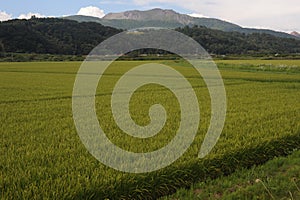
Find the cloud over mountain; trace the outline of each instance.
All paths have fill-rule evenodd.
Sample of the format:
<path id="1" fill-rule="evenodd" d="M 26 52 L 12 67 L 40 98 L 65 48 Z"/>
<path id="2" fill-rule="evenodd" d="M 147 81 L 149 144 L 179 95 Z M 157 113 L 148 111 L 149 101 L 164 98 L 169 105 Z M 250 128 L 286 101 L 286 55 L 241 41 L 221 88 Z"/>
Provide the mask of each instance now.
<path id="1" fill-rule="evenodd" d="M 105 15 L 104 11 L 97 7 L 91 6 L 87 6 L 89 7 L 84 7 L 79 10 L 77 14 L 78 15 L 90 16 L 95 17 L 101 18 Z"/>
<path id="2" fill-rule="evenodd" d="M 4 11 L 0 11 L 0 21 L 6 21 L 10 19 L 12 19 L 12 15 L 7 13 Z"/>
<path id="3" fill-rule="evenodd" d="M 45 18 L 46 16 L 39 13 L 34 13 L 30 12 L 26 14 L 23 14 L 19 15 L 18 19 L 29 19 L 33 16 L 37 17 L 38 18 Z"/>

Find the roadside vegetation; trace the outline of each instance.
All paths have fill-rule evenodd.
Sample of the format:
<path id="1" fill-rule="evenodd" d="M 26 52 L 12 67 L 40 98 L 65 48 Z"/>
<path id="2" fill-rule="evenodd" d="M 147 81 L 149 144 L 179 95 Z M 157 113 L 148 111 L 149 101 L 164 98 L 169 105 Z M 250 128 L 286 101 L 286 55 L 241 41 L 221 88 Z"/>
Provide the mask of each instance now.
<path id="1" fill-rule="evenodd" d="M 173 200 L 177 199 L 180 200 L 201 199 L 201 200 L 210 199 L 270 199 L 293 200 L 300 199 L 300 151 L 296 151 L 287 157 L 278 157 L 261 166 L 254 166 L 249 169 L 241 169 L 228 176 L 223 176 L 216 179 L 209 179 L 203 182 L 195 184 L 189 189 L 180 189 L 173 195 L 161 199 L 167 200 Z"/>

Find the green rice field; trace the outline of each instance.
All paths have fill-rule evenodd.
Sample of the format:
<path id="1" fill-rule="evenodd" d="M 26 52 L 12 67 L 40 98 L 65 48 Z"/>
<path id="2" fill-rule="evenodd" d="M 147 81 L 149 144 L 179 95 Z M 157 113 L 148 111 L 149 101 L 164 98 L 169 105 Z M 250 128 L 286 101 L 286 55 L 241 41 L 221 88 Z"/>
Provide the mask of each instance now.
<path id="1" fill-rule="evenodd" d="M 201 117 L 197 135 L 192 145 L 184 155 L 170 166 L 151 173 L 135 174 L 120 172 L 101 164 L 88 152 L 77 134 L 72 115 L 72 90 L 80 62 L 39 62 L 17 63 L 0 63 L 0 129 L 1 133 L 0 150 L 0 199 L 154 199 L 174 193 L 177 189 L 191 186 L 194 183 L 231 174 L 240 169 L 262 164 L 275 157 L 288 155 L 300 148 L 300 60 L 269 61 L 253 60 L 234 61 L 230 60 L 226 61 L 221 60 L 216 62 L 220 69 L 224 82 L 227 95 L 227 115 L 222 135 L 210 154 L 203 159 L 197 157 L 210 122 L 210 97 L 204 81 L 197 75 L 195 70 L 182 61 L 156 61 L 171 66 L 185 76 L 192 86 L 198 98 L 201 112 Z M 148 114 L 149 107 L 156 103 L 161 103 L 169 114 L 164 128 L 156 136 L 146 139 L 138 139 L 124 134 L 114 122 L 110 107 L 111 94 L 115 84 L 125 72 L 134 67 L 151 61 L 116 61 L 105 73 L 98 86 L 96 97 L 96 109 L 99 122 L 112 142 L 125 150 L 135 152 L 150 152 L 164 147 L 175 135 L 180 122 L 180 108 L 174 94 L 164 87 L 152 84 L 141 87 L 132 95 L 130 113 L 137 124 L 145 126 L 150 122 Z"/>

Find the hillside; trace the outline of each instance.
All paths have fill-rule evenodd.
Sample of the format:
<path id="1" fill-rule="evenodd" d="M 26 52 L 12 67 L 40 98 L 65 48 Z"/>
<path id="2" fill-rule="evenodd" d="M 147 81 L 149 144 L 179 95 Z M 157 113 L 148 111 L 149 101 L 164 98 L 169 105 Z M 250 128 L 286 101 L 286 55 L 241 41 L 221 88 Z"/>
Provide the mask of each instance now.
<path id="1" fill-rule="evenodd" d="M 117 33 L 122 30 L 104 26 L 98 23 L 90 22 L 78 22 L 64 19 L 46 18 L 33 18 L 29 20 L 13 20 L 0 23 L 0 52 L 30 53 L 49 54 L 80 55 L 86 55 L 102 41 Z M 285 54 L 300 53 L 300 40 L 276 37 L 272 35 L 255 33 L 251 34 L 246 34 L 235 32 L 226 32 L 218 30 L 209 29 L 202 26 L 197 26 L 191 27 L 187 26 L 182 28 L 177 28 L 176 30 L 190 36 L 200 43 L 209 53 L 221 55 L 232 54 L 242 55 L 240 54 L 256 55 Z"/>
<path id="2" fill-rule="evenodd" d="M 172 10 L 163 10 L 158 8 L 150 10 L 144 11 L 133 10 L 135 11 L 129 11 L 118 13 L 110 13 L 103 17 L 103 19 L 125 19 L 129 20 L 146 21 L 159 21 L 163 19 L 165 21 L 172 21 L 177 22 L 184 25 L 188 25 L 193 23 L 194 22 L 194 18 L 187 15 L 183 15 L 176 12 Z"/>
<path id="3" fill-rule="evenodd" d="M 196 25 L 199 26 L 204 26 L 208 28 L 230 32 L 236 31 L 237 32 L 249 34 L 252 33 L 265 33 L 273 35 L 277 37 L 290 38 L 298 38 L 294 36 L 286 33 L 263 29 L 242 28 L 241 26 L 221 20 L 212 18 L 200 18 L 192 17 L 188 15 L 178 13 L 172 10 L 165 10 L 158 8 L 153 9 L 145 11 L 140 11 L 136 10 L 117 13 L 110 13 L 102 18 L 98 18 L 86 16 L 69 16 L 65 18 L 68 19 L 75 20 L 81 22 L 95 22 L 100 23 L 107 26 L 124 29 L 131 29 L 145 27 L 157 27 L 172 28 L 183 27 L 187 25 L 192 26 Z"/>
<path id="4" fill-rule="evenodd" d="M 73 16 L 64 17 L 64 19 L 73 20 L 79 22 L 94 22 L 99 23 L 105 26 L 108 26 L 120 29 L 127 30 L 138 28 L 147 27 L 155 27 L 174 28 L 181 27 L 182 25 L 181 23 L 173 21 L 151 20 L 145 21 L 141 21 L 126 19 L 106 19 L 94 17 L 77 15 L 73 15 Z"/>
<path id="5" fill-rule="evenodd" d="M 250 55 L 277 54 L 277 53 L 281 54 L 300 53 L 300 41 L 292 38 L 284 38 L 276 37 L 272 35 L 264 33 L 257 33 L 247 34 L 235 32 L 227 32 L 216 30 L 209 29 L 205 27 L 196 27 L 198 26 L 190 27 L 187 26 L 183 28 L 177 28 L 176 30 L 185 34 L 191 37 L 201 44 L 207 51 L 211 53 L 220 55 L 231 54 L 238 54 L 236 55 L 246 54 Z"/>
<path id="6" fill-rule="evenodd" d="M 12 20 L 0 23 L 0 52 L 34 53 L 64 54 L 67 55 L 87 55 L 94 47 L 107 38 L 121 31 L 117 29 L 109 27 L 106 27 L 98 23 L 78 23 L 78 22 L 69 20 L 52 18 L 33 18 L 29 20 Z"/>

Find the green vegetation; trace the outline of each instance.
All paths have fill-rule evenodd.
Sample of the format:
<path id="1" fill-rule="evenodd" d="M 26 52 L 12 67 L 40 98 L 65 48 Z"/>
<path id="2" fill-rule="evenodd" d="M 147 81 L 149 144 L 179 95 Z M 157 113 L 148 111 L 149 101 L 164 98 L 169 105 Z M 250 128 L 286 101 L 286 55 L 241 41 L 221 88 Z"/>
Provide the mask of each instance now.
<path id="1" fill-rule="evenodd" d="M 226 87 L 228 102 L 228 109 L 226 123 L 220 139 L 210 154 L 202 160 L 197 159 L 198 152 L 208 127 L 210 118 L 210 98 L 205 84 L 197 75 L 194 70 L 180 60 L 173 61 L 156 61 L 173 67 L 182 73 L 192 85 L 199 100 L 201 112 L 201 120 L 197 136 L 195 141 L 183 157 L 170 166 L 155 172 L 144 174 L 128 174 L 116 171 L 101 164 L 89 154 L 79 139 L 74 126 L 72 115 L 72 91 L 75 78 L 80 62 L 72 62 L 0 63 L 0 127 L 2 139 L 0 145 L 0 187 L 1 199 L 40 199 L 44 198 L 55 199 L 154 199 L 175 192 L 177 188 L 188 187 L 193 183 L 230 174 L 239 169 L 245 168 L 264 163 L 276 156 L 287 155 L 300 148 L 300 103 L 300 75 L 297 71 L 290 73 L 283 71 L 273 71 L 271 67 L 263 71 L 252 70 L 249 64 L 247 70 L 242 70 L 236 67 L 227 68 L 224 64 L 221 71 Z M 150 105 L 158 102 L 163 104 L 169 114 L 165 127 L 157 136 L 147 139 L 137 139 L 124 134 L 116 125 L 113 120 L 110 108 L 110 97 L 114 85 L 123 74 L 133 67 L 145 63 L 140 61 L 117 61 L 105 73 L 99 84 L 96 99 L 96 108 L 101 127 L 108 132 L 107 136 L 117 145 L 127 150 L 138 152 L 148 152 L 162 147 L 172 139 L 178 126 L 180 113 L 178 103 L 170 91 L 157 85 L 148 85 L 139 89 L 132 98 L 131 114 L 138 124 L 144 125 L 149 122 L 148 110 Z M 294 61 L 296 66 L 300 66 L 300 61 Z M 264 177 L 257 177 L 265 182 Z M 297 179 L 296 184 L 300 185 Z"/>
<path id="2" fill-rule="evenodd" d="M 263 33 L 262 34 L 258 33 L 247 34 L 236 32 L 225 32 L 217 30 L 212 30 L 205 27 L 197 27 L 199 26 L 189 27 L 187 26 L 183 28 L 174 29 L 187 35 L 191 37 L 203 46 L 204 49 L 210 53 L 221 55 L 231 54 L 240 55 L 257 55 L 261 56 L 268 55 L 282 54 L 299 53 L 300 51 L 300 40 L 288 38 L 281 38 L 271 35 Z"/>
<path id="3" fill-rule="evenodd" d="M 238 65 L 248 65 L 248 68 L 252 69 L 251 68 L 252 66 L 267 65 L 272 66 L 275 68 L 279 66 L 289 66 L 297 68 L 299 68 L 299 65 L 300 61 L 298 60 L 260 60 L 254 59 L 252 60 L 220 60 L 214 61 L 218 64 Z"/>
<path id="4" fill-rule="evenodd" d="M 106 27 L 97 23 L 80 23 L 73 21 L 54 18 L 32 18 L 29 20 L 13 20 L 2 22 L 0 24 L 0 53 L 27 53 L 50 54 L 77 55 L 86 55 L 101 42 L 111 36 L 120 32 L 121 30 L 109 27 Z"/>
<path id="5" fill-rule="evenodd" d="M 37 54 L 33 53 L 29 54 L 25 53 L 2 53 L 2 54 L 0 57 L 0 62 L 26 62 L 41 61 L 39 62 L 46 61 L 83 61 L 85 58 L 85 56 L 75 55 L 63 55 L 45 54 Z"/>
<path id="6" fill-rule="evenodd" d="M 266 72 L 270 71 L 275 72 L 296 73 L 300 73 L 299 62 L 299 60 L 216 60 L 215 62 L 217 63 L 219 68 L 230 69 L 237 69 L 245 71 L 266 71 Z"/>
<path id="7" fill-rule="evenodd" d="M 210 179 L 192 186 L 189 190 L 183 189 L 177 191 L 176 194 L 161 199 L 178 199 L 182 200 L 197 199 L 255 199 L 300 199 L 300 151 L 296 151 L 290 156 L 286 158 L 282 157 L 276 158 L 268 162 L 262 166 L 255 166 L 250 169 L 241 169 L 229 176 L 225 176 L 212 180 Z"/>
<path id="8" fill-rule="evenodd" d="M 120 32 L 122 30 L 104 26 L 98 23 L 92 22 L 85 22 L 79 23 L 75 21 L 64 19 L 49 18 L 43 19 L 37 18 L 33 18 L 29 20 L 12 20 L 0 23 L 0 61 L 35 61 L 40 60 L 38 56 L 31 56 L 26 54 L 41 54 L 78 55 L 80 56 L 89 54 L 91 50 L 104 40 Z M 300 40 L 289 38 L 276 37 L 265 33 L 256 33 L 248 34 L 236 32 L 226 32 L 218 30 L 209 29 L 203 26 L 199 26 L 190 27 L 186 27 L 174 29 L 191 37 L 201 44 L 209 53 L 219 55 L 231 55 L 268 56 L 279 56 L 289 54 L 293 54 L 299 57 L 300 49 Z M 11 53 L 18 53 L 16 60 L 12 60 Z M 74 59 L 69 59 L 70 56 L 64 56 L 59 60 L 76 60 Z M 51 57 L 45 58 L 51 62 Z M 52 61 L 58 60 L 55 57 Z"/>

